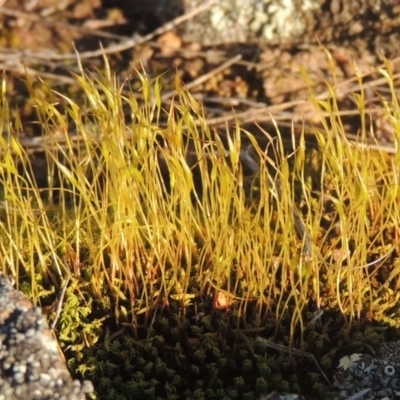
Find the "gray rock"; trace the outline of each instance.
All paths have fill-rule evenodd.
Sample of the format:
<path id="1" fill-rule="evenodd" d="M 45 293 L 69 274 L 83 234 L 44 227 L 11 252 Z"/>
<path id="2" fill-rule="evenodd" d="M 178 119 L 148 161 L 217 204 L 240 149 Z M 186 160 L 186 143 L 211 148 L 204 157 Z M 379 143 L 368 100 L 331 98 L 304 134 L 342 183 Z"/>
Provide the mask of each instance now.
<path id="1" fill-rule="evenodd" d="M 340 392 L 338 400 L 346 400 L 364 390 L 369 389 L 362 397 L 363 400 L 367 400 L 396 399 L 400 397 L 400 365 L 388 354 L 386 358 L 381 358 L 379 354 L 375 357 L 367 354 L 359 354 L 355 353 L 349 356 L 345 356 L 340 359 L 339 365 L 334 375 L 334 385 Z M 389 347 L 393 347 L 397 343 L 397 352 L 400 348 L 399 343 L 394 341 Z"/>
<path id="2" fill-rule="evenodd" d="M 387 57 L 397 54 L 397 45 L 400 39 L 400 19 L 396 17 L 400 11 L 399 1 L 387 0 L 261 0 L 218 0 L 203 12 L 198 14 L 175 28 L 184 41 L 201 43 L 203 45 L 214 45 L 234 43 L 255 44 L 273 44 L 286 43 L 299 45 L 306 49 L 309 43 L 317 43 L 317 38 L 324 45 L 342 46 L 371 52 L 384 53 Z M 163 24 L 185 13 L 191 12 L 198 7 L 207 4 L 208 0 L 152 0 L 141 3 L 154 18 Z"/>
<path id="3" fill-rule="evenodd" d="M 85 400 L 85 393 L 94 392 L 91 382 L 86 381 L 82 383 L 72 378 L 62 358 L 57 344 L 42 313 L 40 308 L 34 306 L 30 300 L 21 292 L 13 288 L 14 282 L 4 274 L 0 272 L 0 400 Z"/>
<path id="4" fill-rule="evenodd" d="M 206 11 L 178 28 L 186 41 L 198 41 L 205 45 L 209 45 L 225 43 L 246 43 L 250 41 L 261 41 L 286 38 L 302 35 L 306 29 L 304 13 L 319 8 L 321 3 L 317 0 L 288 0 L 284 1 L 268 0 L 219 0 Z M 192 11 L 195 7 L 207 3 L 201 0 L 184 1 L 185 12 Z"/>

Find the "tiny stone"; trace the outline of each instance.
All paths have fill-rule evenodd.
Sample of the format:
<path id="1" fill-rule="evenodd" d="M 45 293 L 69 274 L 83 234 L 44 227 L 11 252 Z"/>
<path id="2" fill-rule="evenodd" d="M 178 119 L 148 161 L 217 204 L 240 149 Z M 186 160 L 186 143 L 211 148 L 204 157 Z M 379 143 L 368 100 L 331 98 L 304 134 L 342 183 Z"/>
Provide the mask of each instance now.
<path id="1" fill-rule="evenodd" d="M 47 374 L 41 373 L 39 376 L 39 383 L 43 386 L 48 386 L 51 381 L 51 377 Z"/>
<path id="2" fill-rule="evenodd" d="M 88 380 L 84 380 L 82 383 L 82 391 L 85 393 L 90 393 L 94 392 L 93 382 L 92 384 L 92 382 Z"/>
<path id="3" fill-rule="evenodd" d="M 13 378 L 14 382 L 18 384 L 22 384 L 23 383 L 25 378 L 23 373 L 19 372 L 15 373 Z"/>

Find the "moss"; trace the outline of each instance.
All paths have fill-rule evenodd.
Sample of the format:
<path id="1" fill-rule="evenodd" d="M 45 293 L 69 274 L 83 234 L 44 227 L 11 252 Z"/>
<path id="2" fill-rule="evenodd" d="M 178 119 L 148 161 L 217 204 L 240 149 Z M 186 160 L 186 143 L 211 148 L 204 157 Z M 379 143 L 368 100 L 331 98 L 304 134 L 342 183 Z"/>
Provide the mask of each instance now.
<path id="1" fill-rule="evenodd" d="M 398 325 L 397 296 L 398 264 L 393 241 L 397 236 L 396 223 L 399 217 L 396 162 L 382 152 L 369 148 L 366 133 L 361 131 L 359 147 L 348 142 L 335 97 L 335 84 L 327 84 L 330 99 L 319 99 L 311 91 L 309 100 L 318 114 L 320 125 L 309 129 L 318 145 L 318 151 L 305 148 L 306 133 L 302 132 L 296 152 L 288 161 L 278 127 L 275 140 L 271 140 L 272 155 L 261 149 L 255 136 L 239 128 L 220 135 L 209 128 L 199 105 L 176 78 L 176 98 L 167 108 L 161 101 L 161 81 L 138 73 L 143 101 L 139 102 L 133 90 L 124 97 L 116 78 L 107 70 L 102 74 L 74 76 L 87 100 L 86 116 L 75 101 L 51 90 L 45 83 L 38 88 L 28 79 L 26 84 L 43 130 L 47 186 L 38 181 L 33 162 L 11 128 L 5 91 L 1 99 L 1 125 L 9 137 L 0 141 L 2 156 L 0 179 L 7 213 L 1 216 L 0 230 L 3 270 L 17 277 L 21 289 L 45 307 L 51 321 L 56 317 L 56 303 L 68 277 L 68 283 L 55 331 L 73 373 L 93 380 L 100 399 L 132 399 L 145 396 L 150 399 L 201 398 L 255 399 L 272 390 L 309 393 L 317 397 L 329 395 L 318 365 L 329 375 L 343 353 L 373 352 L 386 337 L 385 325 Z M 390 64 L 383 73 L 394 96 L 391 104 L 381 103 L 398 138 L 400 131 L 395 119 L 399 112 L 391 79 Z M 243 135 L 252 144 L 254 161 L 261 169 L 248 174 L 241 158 Z M 297 235 L 295 215 L 302 221 L 303 235 Z M 124 119 L 124 106 L 130 107 L 131 121 Z M 267 345 L 260 343 L 258 336 L 268 339 Z M 363 92 L 356 98 L 361 108 Z M 311 254 L 305 254 L 307 238 Z M 380 188 L 370 182 L 385 182 Z M 56 141 L 55 128 L 62 138 Z M 71 136 L 71 125 L 78 134 Z"/>

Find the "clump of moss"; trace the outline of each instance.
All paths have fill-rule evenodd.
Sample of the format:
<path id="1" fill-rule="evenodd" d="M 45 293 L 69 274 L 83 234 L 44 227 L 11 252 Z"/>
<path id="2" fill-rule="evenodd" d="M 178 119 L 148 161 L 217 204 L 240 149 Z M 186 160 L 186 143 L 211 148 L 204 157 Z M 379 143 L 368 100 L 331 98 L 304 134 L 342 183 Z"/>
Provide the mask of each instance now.
<path id="1" fill-rule="evenodd" d="M 24 291 L 46 308 L 51 319 L 56 317 L 56 302 L 68 277 L 69 281 L 56 331 L 72 371 L 94 379 L 99 398 L 126 399 L 144 395 L 150 398 L 256 398 L 272 390 L 321 392 L 325 384 L 314 359 L 279 351 L 259 343 L 257 335 L 314 354 L 323 368 L 330 369 L 345 351 L 373 351 L 385 335 L 379 326 L 364 322 L 373 319 L 391 324 L 398 324 L 396 287 L 398 273 L 393 242 L 399 217 L 397 171 L 398 152 L 392 157 L 368 146 L 364 94 L 360 76 L 360 92 L 354 95 L 360 114 L 359 142 L 350 144 L 342 123 L 336 97 L 336 82 L 328 84 L 329 98 L 321 99 L 310 92 L 310 101 L 319 115 L 319 123 L 300 135 L 297 151 L 287 159 L 278 126 L 275 138 L 266 132 L 272 154 L 261 148 L 255 136 L 237 126 L 231 131 L 215 132 L 208 125 L 200 106 L 177 78 L 175 83 L 176 97 L 167 105 L 162 103 L 160 81 L 139 73 L 142 102 L 106 69 L 104 73 L 75 76 L 87 101 L 83 106 L 43 84 L 35 85 L 27 79 L 27 85 L 43 131 L 41 170 L 19 139 L 21 121 L 9 119 L 5 80 L 2 87 L 0 126 L 7 134 L 0 140 L 1 162 L 0 178 L 4 209 L 0 222 L 2 270 L 16 277 Z M 400 138 L 399 113 L 389 62 L 382 72 L 394 97 L 381 103 L 396 138 Z M 249 178 L 244 172 L 242 140 L 244 135 L 252 146 L 252 160 L 260 168 Z M 318 140 L 318 151 L 305 148 L 309 134 Z M 303 235 L 297 236 L 296 227 L 300 219 Z M 129 124 L 125 116 L 126 105 L 130 111 Z"/>

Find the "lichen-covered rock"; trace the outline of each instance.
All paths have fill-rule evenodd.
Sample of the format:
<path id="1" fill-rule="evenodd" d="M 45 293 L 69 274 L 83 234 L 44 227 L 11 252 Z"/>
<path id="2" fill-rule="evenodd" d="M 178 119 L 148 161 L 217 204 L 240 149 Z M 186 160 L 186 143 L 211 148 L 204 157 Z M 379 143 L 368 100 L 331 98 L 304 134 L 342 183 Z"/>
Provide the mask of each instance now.
<path id="1" fill-rule="evenodd" d="M 206 11 L 196 16 L 178 29 L 182 32 L 185 41 L 199 41 L 204 44 L 239 43 L 245 43 L 249 41 L 270 40 L 278 38 L 285 38 L 302 35 L 306 28 L 303 13 L 320 7 L 318 0 L 288 0 L 284 1 L 266 0 L 219 0 Z M 190 11 L 195 7 L 204 4 L 202 0 L 185 1 L 185 12 Z"/>
<path id="2" fill-rule="evenodd" d="M 397 47 L 400 37 L 400 21 L 398 17 L 400 10 L 400 2 L 391 0 L 284 0 L 218 0 L 203 12 L 199 13 L 176 28 L 184 41 L 198 42 L 204 45 L 215 45 L 231 43 L 262 43 L 269 44 L 282 42 L 300 45 L 304 49 L 311 43 L 317 43 L 317 38 L 322 44 L 357 49 L 361 52 L 383 53 L 388 57 L 396 55 Z M 190 12 L 210 2 L 203 0 L 155 0 L 144 2 L 140 2 L 150 15 L 162 24 L 184 13 Z"/>
<path id="3" fill-rule="evenodd" d="M 91 382 L 85 381 L 81 384 L 78 380 L 73 381 L 67 368 L 61 357 L 57 343 L 54 339 L 40 308 L 34 306 L 30 300 L 26 298 L 24 294 L 13 287 L 14 282 L 4 274 L 0 272 L 0 400 L 85 400 L 85 394 L 94 391 Z"/>
<path id="4" fill-rule="evenodd" d="M 370 390 L 362 396 L 362 400 L 400 399 L 400 365 L 396 364 L 390 357 L 382 359 L 366 354 L 355 354 L 348 356 L 341 357 L 337 370 L 334 375 L 334 386 L 338 388 L 340 392 L 338 400 L 344 400 L 366 389 Z"/>
<path id="5" fill-rule="evenodd" d="M 375 356 L 367 354 L 355 353 L 342 357 L 334 373 L 334 379 L 333 386 L 338 390 L 338 396 L 334 400 L 400 400 L 400 341 L 383 343 Z M 274 392 L 260 397 L 259 400 L 301 400 L 305 398 L 301 395 Z"/>

